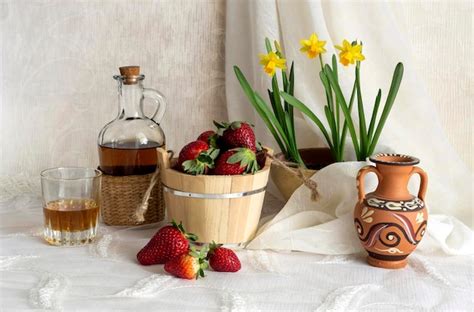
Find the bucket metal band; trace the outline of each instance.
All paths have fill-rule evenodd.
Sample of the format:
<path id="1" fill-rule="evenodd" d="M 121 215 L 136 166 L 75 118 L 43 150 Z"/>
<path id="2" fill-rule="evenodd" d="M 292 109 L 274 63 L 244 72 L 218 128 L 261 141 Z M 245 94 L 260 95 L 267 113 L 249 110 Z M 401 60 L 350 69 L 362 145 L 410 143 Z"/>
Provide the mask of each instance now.
<path id="1" fill-rule="evenodd" d="M 259 193 L 266 191 L 266 186 L 259 189 L 250 191 L 234 193 L 217 194 L 201 193 L 186 192 L 174 189 L 167 186 L 163 184 L 163 190 L 174 195 L 182 197 L 194 198 L 207 199 L 229 199 L 240 198 L 253 195 Z"/>

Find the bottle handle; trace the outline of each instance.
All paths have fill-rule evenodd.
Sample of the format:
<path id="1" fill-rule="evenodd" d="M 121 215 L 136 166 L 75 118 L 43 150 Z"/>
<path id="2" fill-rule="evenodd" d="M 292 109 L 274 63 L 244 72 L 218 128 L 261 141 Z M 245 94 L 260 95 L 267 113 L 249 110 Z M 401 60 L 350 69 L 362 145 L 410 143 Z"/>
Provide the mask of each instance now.
<path id="1" fill-rule="evenodd" d="M 156 103 L 157 107 L 153 115 L 149 118 L 153 120 L 159 124 L 161 121 L 165 112 L 166 108 L 166 102 L 165 98 L 161 93 L 156 90 L 148 88 L 144 88 L 143 94 L 145 98 L 149 98 L 151 99 Z"/>
<path id="2" fill-rule="evenodd" d="M 371 172 L 376 174 L 379 181 L 380 182 L 382 178 L 382 176 L 375 166 L 365 166 L 359 170 L 356 180 L 357 181 L 358 197 L 359 203 L 363 203 L 363 201 L 365 198 L 364 179 L 366 174 Z"/>
<path id="3" fill-rule="evenodd" d="M 415 166 L 414 166 L 410 174 L 410 176 L 414 174 L 419 174 L 420 178 L 420 185 L 418 194 L 418 198 L 419 198 L 423 201 L 425 201 L 426 190 L 427 190 L 428 177 L 425 171 L 419 167 Z"/>

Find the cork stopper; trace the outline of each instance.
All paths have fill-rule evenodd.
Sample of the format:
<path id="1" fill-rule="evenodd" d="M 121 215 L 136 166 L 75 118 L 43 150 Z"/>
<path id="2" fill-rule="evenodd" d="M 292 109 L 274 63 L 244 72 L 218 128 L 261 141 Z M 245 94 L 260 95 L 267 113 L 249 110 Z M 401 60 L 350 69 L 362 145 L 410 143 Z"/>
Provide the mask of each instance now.
<path id="1" fill-rule="evenodd" d="M 119 68 L 120 74 L 125 77 L 123 83 L 126 84 L 136 84 L 138 80 L 139 77 L 140 79 L 140 67 L 138 66 L 124 66 Z"/>

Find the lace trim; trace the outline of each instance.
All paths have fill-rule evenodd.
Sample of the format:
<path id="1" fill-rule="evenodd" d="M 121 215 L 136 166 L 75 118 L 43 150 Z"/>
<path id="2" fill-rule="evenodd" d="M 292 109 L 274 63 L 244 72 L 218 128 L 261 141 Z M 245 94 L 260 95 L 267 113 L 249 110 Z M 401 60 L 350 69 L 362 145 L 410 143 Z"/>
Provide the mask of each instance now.
<path id="1" fill-rule="evenodd" d="M 22 176 L 0 176 L 0 202 L 7 201 L 19 195 L 26 194 L 35 194 L 39 196 L 41 195 L 41 189 L 39 177 L 37 178 Z"/>
<path id="2" fill-rule="evenodd" d="M 30 290 L 29 299 L 30 303 L 34 306 L 38 308 L 47 309 L 60 309 L 60 302 L 63 295 L 70 281 L 65 276 L 58 274 L 44 273 L 39 283 L 35 287 Z"/>
<path id="3" fill-rule="evenodd" d="M 375 291 L 381 288 L 381 286 L 373 284 L 363 284 L 361 285 L 353 286 L 349 286 L 338 288 L 330 293 L 325 299 L 321 305 L 317 308 L 316 312 L 320 312 L 331 311 L 335 312 L 338 311 L 344 312 L 350 310 L 349 308 L 354 309 L 357 305 L 351 302 L 355 299 L 359 300 L 369 292 L 371 291 Z"/>
<path id="4" fill-rule="evenodd" d="M 221 295 L 222 305 L 219 309 L 223 312 L 241 312 L 254 311 L 258 311 L 258 310 L 254 308 L 250 310 L 248 309 L 247 304 L 244 298 L 239 294 L 235 292 L 228 291 L 224 291 Z"/>
<path id="5" fill-rule="evenodd" d="M 0 257 L 0 270 L 8 270 L 24 260 L 34 259 L 39 258 L 38 256 L 30 255 L 18 255 L 14 256 L 4 256 Z"/>
<path id="6" fill-rule="evenodd" d="M 349 262 L 354 258 L 353 256 L 343 255 L 330 255 L 326 256 L 319 261 L 315 261 L 314 264 L 341 264 Z"/>
<path id="7" fill-rule="evenodd" d="M 248 250 L 247 253 L 249 263 L 256 271 L 277 273 L 281 272 L 281 268 L 279 263 L 277 259 L 269 252 L 261 250 L 251 250 L 253 251 Z"/>
<path id="8" fill-rule="evenodd" d="M 425 273 L 435 280 L 440 282 L 446 286 L 451 287 L 451 282 L 448 280 L 440 273 L 438 271 L 428 260 L 418 255 L 413 255 L 409 258 L 409 262 L 415 271 L 422 273 Z"/>
<path id="9" fill-rule="evenodd" d="M 154 274 L 138 281 L 131 287 L 123 290 L 112 296 L 117 297 L 126 297 L 145 298 L 154 297 L 158 293 L 163 291 L 167 289 L 166 285 L 172 278 L 171 276 L 167 275 Z"/>

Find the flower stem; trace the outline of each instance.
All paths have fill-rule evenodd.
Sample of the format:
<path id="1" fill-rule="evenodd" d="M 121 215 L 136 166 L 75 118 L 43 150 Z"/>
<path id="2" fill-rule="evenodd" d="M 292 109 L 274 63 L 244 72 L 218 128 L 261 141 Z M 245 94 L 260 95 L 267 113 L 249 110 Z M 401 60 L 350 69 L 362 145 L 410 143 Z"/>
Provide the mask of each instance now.
<path id="1" fill-rule="evenodd" d="M 322 56 L 323 55 L 319 54 L 319 59 L 321 67 L 321 69 L 322 71 L 324 67 L 323 63 Z"/>

